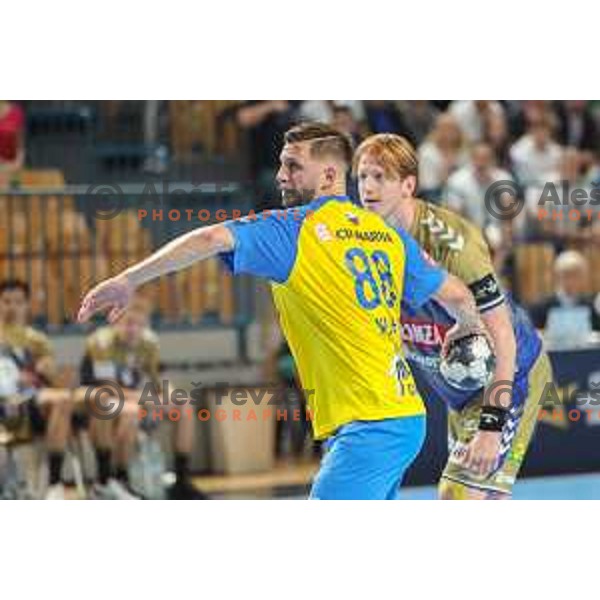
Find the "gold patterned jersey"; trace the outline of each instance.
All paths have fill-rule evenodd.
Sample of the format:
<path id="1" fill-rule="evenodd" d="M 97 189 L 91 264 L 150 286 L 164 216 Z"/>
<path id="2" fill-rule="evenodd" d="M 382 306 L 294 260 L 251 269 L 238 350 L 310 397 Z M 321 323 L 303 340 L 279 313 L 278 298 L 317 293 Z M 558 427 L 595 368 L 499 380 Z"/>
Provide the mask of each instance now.
<path id="1" fill-rule="evenodd" d="M 158 336 L 148 328 L 144 330 L 138 342 L 133 346 L 124 343 L 120 338 L 116 328 L 108 326 L 98 329 L 87 338 L 85 348 L 85 354 L 81 366 L 81 385 L 92 385 L 105 380 L 115 381 L 125 388 L 135 389 L 141 386 L 147 380 L 159 386 L 159 364 L 160 358 Z"/>
<path id="2" fill-rule="evenodd" d="M 0 330 L 0 384 L 3 388 L 14 387 L 13 383 L 8 382 L 14 378 L 8 372 L 19 373 L 24 372 L 28 373 L 32 387 L 40 387 L 52 385 L 56 372 L 53 365 L 53 350 L 49 338 L 43 333 L 29 326 L 17 325 L 3 325 Z"/>
<path id="3" fill-rule="evenodd" d="M 442 207 L 417 200 L 417 207 L 410 233 L 421 247 L 427 259 L 433 263 L 441 266 L 460 279 L 471 289 L 479 310 L 482 314 L 506 303 L 511 311 L 517 346 L 517 379 L 523 379 L 541 353 L 541 341 L 526 313 L 502 290 L 493 267 L 488 246 L 480 229 L 460 215 Z M 433 394 L 457 409 L 462 407 L 480 392 L 460 390 L 448 384 L 439 371 L 441 349 L 446 333 L 456 322 L 436 299 L 432 298 L 418 308 L 403 300 L 402 317 L 402 338 L 407 351 L 407 357 L 420 388 Z M 515 394 L 514 401 L 524 401 L 523 394 Z"/>

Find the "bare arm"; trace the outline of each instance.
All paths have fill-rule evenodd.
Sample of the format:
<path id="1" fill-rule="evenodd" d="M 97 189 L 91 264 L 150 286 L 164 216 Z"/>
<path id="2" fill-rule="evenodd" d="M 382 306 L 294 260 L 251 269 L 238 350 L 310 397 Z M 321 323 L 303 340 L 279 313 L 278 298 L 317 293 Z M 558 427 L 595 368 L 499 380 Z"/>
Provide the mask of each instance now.
<path id="1" fill-rule="evenodd" d="M 491 385 L 491 393 L 485 395 L 485 404 L 506 408 L 510 408 L 511 400 L 510 387 L 509 383 L 503 386 L 493 384 L 501 381 L 512 382 L 514 377 L 516 358 L 516 345 L 511 317 L 508 307 L 503 304 L 481 315 L 476 306 L 475 301 L 469 289 L 456 277 L 449 275 L 446 281 L 437 293 L 437 297 L 457 321 L 456 327 L 446 336 L 443 352 L 445 352 L 451 342 L 472 332 L 486 333 L 492 344 L 496 357 L 496 368 L 493 381 Z"/>
<path id="2" fill-rule="evenodd" d="M 448 274 L 447 278 L 438 291 L 435 296 L 450 313 L 455 318 L 460 329 L 457 328 L 456 335 L 450 336 L 454 339 L 466 335 L 469 331 L 474 332 L 483 330 L 483 324 L 473 296 L 470 290 L 460 279 L 453 275 Z M 447 335 L 445 347 L 449 341 L 450 341 Z"/>
<path id="3" fill-rule="evenodd" d="M 493 342 L 496 358 L 496 369 L 493 381 L 487 388 L 483 397 L 483 406 L 478 430 L 467 446 L 458 446 L 454 454 L 454 460 L 461 463 L 466 468 L 482 476 L 489 474 L 496 468 L 502 442 L 502 433 L 507 413 L 512 401 L 512 384 L 515 370 L 516 346 L 510 313 L 506 305 L 503 304 L 484 313 L 482 317 L 489 336 Z"/>
<path id="4" fill-rule="evenodd" d="M 128 268 L 121 274 L 135 287 L 169 273 L 181 270 L 196 262 L 233 249 L 233 237 L 228 228 L 222 225 L 215 225 L 196 229 L 175 239 L 162 247 L 146 259 Z"/>
<path id="5" fill-rule="evenodd" d="M 250 128 L 259 124 L 267 118 L 271 114 L 275 112 L 282 112 L 288 109 L 288 105 L 287 101 L 275 101 L 267 101 L 251 106 L 247 106 L 240 109 L 237 114 L 237 120 L 239 125 L 243 128 Z"/>
<path id="6" fill-rule="evenodd" d="M 506 304 L 503 304 L 483 314 L 482 318 L 493 344 L 496 357 L 496 368 L 493 382 L 484 397 L 484 404 L 509 409 L 511 404 L 512 397 L 511 390 L 515 372 L 517 351 L 511 315 Z M 502 381 L 507 383 L 504 385 L 498 385 Z"/>
<path id="7" fill-rule="evenodd" d="M 232 250 L 234 246 L 233 234 L 222 224 L 199 228 L 183 235 L 168 243 L 147 258 L 132 266 L 116 276 L 101 283 L 91 290 L 84 298 L 78 316 L 80 322 L 86 322 L 93 314 L 109 310 L 108 319 L 112 322 L 119 318 L 127 306 L 137 287 L 163 275 L 183 269 L 198 261 Z"/>
<path id="8" fill-rule="evenodd" d="M 453 452 L 453 460 L 459 462 L 466 468 L 481 475 L 489 473 L 494 469 L 500 451 L 503 421 L 494 431 L 482 426 L 483 419 L 499 418 L 495 411 L 509 408 L 512 400 L 512 382 L 514 375 L 516 348 L 510 315 L 507 307 L 503 304 L 480 315 L 469 289 L 459 280 L 450 276 L 437 294 L 438 298 L 457 320 L 456 325 L 447 333 L 442 351 L 446 352 L 452 341 L 474 331 L 485 333 L 491 339 L 496 355 L 496 369 L 493 381 L 484 394 L 484 406 L 478 430 L 468 445 L 459 444 Z M 485 410 L 494 412 L 494 415 L 484 415 Z M 507 381 L 506 385 L 493 385 L 501 381 Z"/>

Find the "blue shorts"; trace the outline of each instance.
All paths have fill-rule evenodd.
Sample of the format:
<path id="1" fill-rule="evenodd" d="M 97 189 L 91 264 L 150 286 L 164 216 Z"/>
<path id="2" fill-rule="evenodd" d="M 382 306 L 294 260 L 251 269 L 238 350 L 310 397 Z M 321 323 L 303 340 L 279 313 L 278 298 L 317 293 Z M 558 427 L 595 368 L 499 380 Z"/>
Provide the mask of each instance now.
<path id="1" fill-rule="evenodd" d="M 426 429 L 426 419 L 424 415 L 390 419 L 378 421 L 356 421 L 343 426 L 330 438 L 325 442 L 326 453 L 313 483 L 310 499 L 397 499 L 400 485 L 407 469 L 417 456 L 424 442 Z"/>

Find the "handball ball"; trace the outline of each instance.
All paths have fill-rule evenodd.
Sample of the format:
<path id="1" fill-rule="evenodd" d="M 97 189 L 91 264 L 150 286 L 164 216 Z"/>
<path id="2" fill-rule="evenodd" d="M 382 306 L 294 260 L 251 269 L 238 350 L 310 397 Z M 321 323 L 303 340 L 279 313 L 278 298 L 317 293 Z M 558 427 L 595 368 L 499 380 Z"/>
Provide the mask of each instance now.
<path id="1" fill-rule="evenodd" d="M 495 357 L 488 340 L 483 334 L 472 334 L 452 342 L 446 355 L 441 361 L 440 368 L 441 374 L 448 383 L 454 387 L 466 391 L 476 391 L 490 383 L 495 371 Z"/>

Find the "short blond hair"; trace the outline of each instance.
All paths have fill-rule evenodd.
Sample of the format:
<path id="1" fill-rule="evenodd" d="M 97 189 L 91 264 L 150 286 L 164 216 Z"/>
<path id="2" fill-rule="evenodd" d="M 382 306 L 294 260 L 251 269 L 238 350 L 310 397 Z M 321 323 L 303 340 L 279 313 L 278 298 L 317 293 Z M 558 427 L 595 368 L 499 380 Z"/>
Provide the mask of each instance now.
<path id="1" fill-rule="evenodd" d="M 361 143 L 354 154 L 352 173 L 356 176 L 359 162 L 363 155 L 367 154 L 382 166 L 387 177 L 398 177 L 403 180 L 410 175 L 418 179 L 418 158 L 414 147 L 407 139 L 399 135 L 385 133 L 370 136 Z"/>

